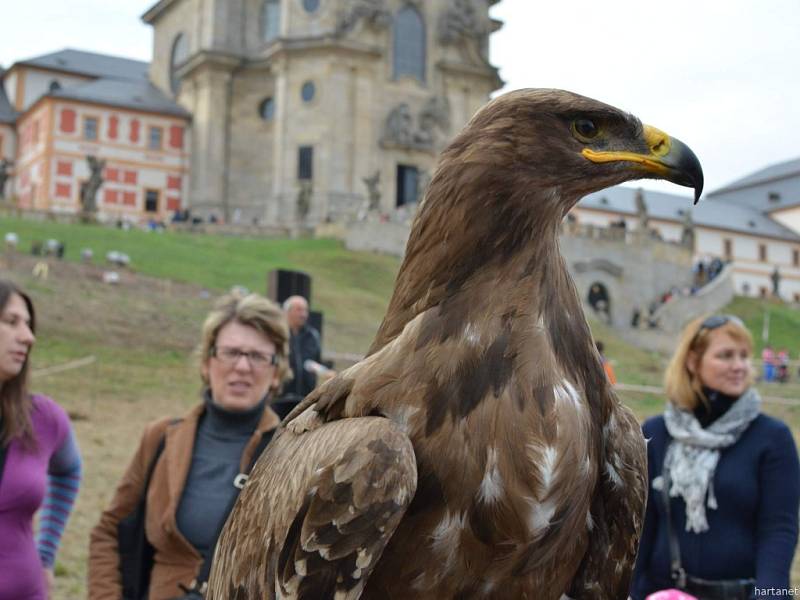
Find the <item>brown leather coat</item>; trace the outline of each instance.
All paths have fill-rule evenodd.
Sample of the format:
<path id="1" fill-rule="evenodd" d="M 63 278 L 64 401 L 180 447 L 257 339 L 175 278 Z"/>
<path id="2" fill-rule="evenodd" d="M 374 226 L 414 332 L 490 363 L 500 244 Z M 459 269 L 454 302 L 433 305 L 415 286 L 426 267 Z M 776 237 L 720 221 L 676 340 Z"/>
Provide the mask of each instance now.
<path id="1" fill-rule="evenodd" d="M 148 489 L 145 530 L 148 539 L 155 549 L 155 562 L 151 578 L 149 600 L 166 600 L 181 595 L 178 583 L 189 586 L 202 565 L 202 557 L 176 527 L 176 512 L 191 464 L 194 442 L 199 419 L 204 410 L 204 405 L 196 406 L 184 419 L 176 423 L 171 418 L 164 418 L 149 424 L 145 430 L 137 450 L 124 475 L 108 507 L 91 533 L 88 572 L 88 600 L 121 600 L 121 589 L 117 543 L 117 523 L 134 510 L 143 492 L 144 480 L 161 438 L 165 434 L 165 446 L 156 466 Z M 271 408 L 267 407 L 253 436 L 245 447 L 240 464 L 242 471 L 248 467 L 263 433 L 277 427 L 280 419 Z"/>

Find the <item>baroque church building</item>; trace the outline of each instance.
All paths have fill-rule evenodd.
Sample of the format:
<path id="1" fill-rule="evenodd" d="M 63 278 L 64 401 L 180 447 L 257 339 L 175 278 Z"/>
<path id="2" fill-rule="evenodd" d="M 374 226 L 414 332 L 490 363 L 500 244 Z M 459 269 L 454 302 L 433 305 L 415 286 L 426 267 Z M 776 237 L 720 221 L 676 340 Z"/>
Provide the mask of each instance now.
<path id="1" fill-rule="evenodd" d="M 489 36 L 501 26 L 489 16 L 489 7 L 500 0 L 160 0 L 141 17 L 153 28 L 153 61 L 148 64 L 69 49 L 16 63 L 1 75 L 0 124 L 10 179 L 4 190 L 23 208 L 60 212 L 80 212 L 82 187 L 90 175 L 85 159 L 89 154 L 106 161 L 102 185 L 96 199 L 99 217 L 136 219 L 167 218 L 174 210 L 190 209 L 195 216 L 216 217 L 228 222 L 288 225 L 347 219 L 370 207 L 385 212 L 419 200 L 440 151 L 502 83 L 488 56 Z M 33 147 L 33 133 L 42 149 L 32 159 L 21 155 L 20 146 Z"/>
<path id="2" fill-rule="evenodd" d="M 356 213 L 371 195 L 384 211 L 416 200 L 440 150 L 502 83 L 488 59 L 488 38 L 500 24 L 489 19 L 487 0 L 161 0 L 142 17 L 154 30 L 154 59 L 149 70 L 152 82 L 192 114 L 192 139 L 189 195 L 193 212 L 219 211 L 227 220 L 263 219 L 267 223 L 334 220 Z"/>

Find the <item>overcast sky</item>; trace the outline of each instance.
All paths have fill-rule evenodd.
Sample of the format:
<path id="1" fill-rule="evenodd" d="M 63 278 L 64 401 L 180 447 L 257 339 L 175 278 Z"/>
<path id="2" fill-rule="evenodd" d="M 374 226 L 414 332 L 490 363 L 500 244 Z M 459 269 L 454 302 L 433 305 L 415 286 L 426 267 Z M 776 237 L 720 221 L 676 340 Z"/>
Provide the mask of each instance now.
<path id="1" fill-rule="evenodd" d="M 800 157 L 800 2 L 796 0 L 671 0 L 660 4 L 639 0 L 545 0 L 503 0 L 492 9 L 492 15 L 506 23 L 492 38 L 491 56 L 509 90 L 524 87 L 559 87 L 590 96 L 631 112 L 690 145 L 703 163 L 708 191 L 772 163 Z M 152 32 L 138 18 L 156 0 L 5 0 L 0 23 L 0 65 L 7 67 L 15 61 L 68 47 L 150 60 Z M 669 184 L 645 182 L 644 186 L 680 194 L 683 190 Z"/>

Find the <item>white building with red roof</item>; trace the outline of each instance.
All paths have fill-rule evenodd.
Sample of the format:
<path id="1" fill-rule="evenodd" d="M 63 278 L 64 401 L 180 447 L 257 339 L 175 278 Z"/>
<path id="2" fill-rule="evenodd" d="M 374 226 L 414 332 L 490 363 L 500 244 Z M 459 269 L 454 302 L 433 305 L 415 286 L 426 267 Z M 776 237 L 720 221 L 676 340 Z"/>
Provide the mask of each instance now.
<path id="1" fill-rule="evenodd" d="M 189 172 L 188 134 L 191 115 L 149 82 L 148 63 L 82 51 L 66 49 L 58 52 L 16 62 L 0 76 L 0 156 L 11 163 L 4 192 L 5 199 L 13 198 L 19 209 L 58 213 L 78 213 L 81 209 L 81 189 L 90 176 L 87 156 L 93 156 L 105 161 L 104 182 L 96 198 L 98 217 L 107 220 L 163 220 L 184 206 Z"/>

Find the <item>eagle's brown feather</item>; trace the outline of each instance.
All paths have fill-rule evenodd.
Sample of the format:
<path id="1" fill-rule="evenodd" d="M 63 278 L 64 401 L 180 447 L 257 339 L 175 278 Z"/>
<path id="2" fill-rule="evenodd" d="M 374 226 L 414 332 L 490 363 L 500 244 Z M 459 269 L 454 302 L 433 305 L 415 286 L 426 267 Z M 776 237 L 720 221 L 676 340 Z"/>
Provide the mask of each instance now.
<path id="1" fill-rule="evenodd" d="M 218 553 L 215 559 L 215 571 L 225 573 L 225 580 L 217 576 L 212 598 L 358 598 L 364 584 L 414 495 L 417 482 L 416 464 L 413 449 L 407 436 L 388 420 L 380 418 L 360 419 L 356 427 L 349 419 L 340 420 L 302 435 L 283 435 L 269 446 L 251 474 L 260 484 L 244 486 L 238 506 L 250 507 L 234 511 L 220 539 L 220 546 L 229 545 L 237 549 L 230 554 Z"/>
<path id="2" fill-rule="evenodd" d="M 617 399 L 600 364 L 578 297 L 558 250 L 557 236 L 562 216 L 586 193 L 641 176 L 625 165 L 598 165 L 581 157 L 581 144 L 569 133 L 569 119 L 582 114 L 601 120 L 610 141 L 639 151 L 643 126 L 634 117 L 578 95 L 552 90 L 526 90 L 500 97 L 481 110 L 444 153 L 416 218 L 388 311 L 366 358 L 311 393 L 287 419 L 244 490 L 219 544 L 208 598 L 310 598 L 427 599 L 474 598 L 558 600 L 563 593 L 577 599 L 626 598 L 641 527 L 646 493 L 645 445 L 637 422 Z M 380 460 L 367 446 L 376 421 L 391 423 L 391 436 L 410 444 L 392 443 L 396 458 L 377 492 L 371 486 Z M 375 557 L 354 586 L 342 564 L 365 547 Z M 416 464 L 414 497 L 383 510 L 393 484 L 412 491 L 410 457 Z M 345 473 L 347 485 L 366 494 L 356 503 L 337 487 L 337 472 Z M 314 582 L 295 566 L 314 563 Z M 342 517 L 345 504 L 355 525 L 350 532 Z"/>

